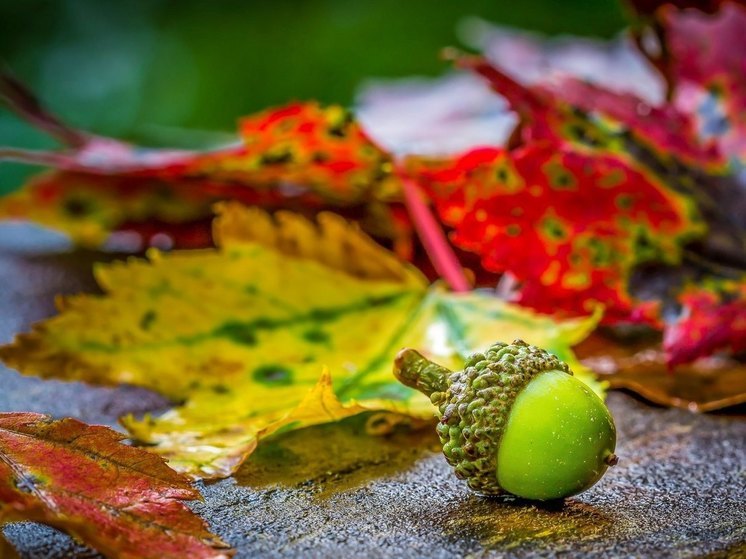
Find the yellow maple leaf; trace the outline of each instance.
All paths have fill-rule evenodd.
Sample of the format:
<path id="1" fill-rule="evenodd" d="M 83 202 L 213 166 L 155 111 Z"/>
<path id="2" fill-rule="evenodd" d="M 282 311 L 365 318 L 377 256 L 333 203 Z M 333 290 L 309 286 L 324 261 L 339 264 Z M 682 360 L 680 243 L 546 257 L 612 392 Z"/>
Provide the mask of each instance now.
<path id="1" fill-rule="evenodd" d="M 130 383 L 154 389 L 181 404 L 157 417 L 122 419 L 133 438 L 166 457 L 174 468 L 199 478 L 229 476 L 255 448 L 259 439 L 274 432 L 334 420 L 368 410 L 392 412 L 418 418 L 431 418 L 434 414 L 428 398 L 396 382 L 391 371 L 393 356 L 403 346 L 415 347 L 447 366 L 459 368 L 465 356 L 498 341 L 519 337 L 561 355 L 584 380 L 592 379 L 576 362 L 569 347 L 584 337 L 599 317 L 561 323 L 481 293 L 452 294 L 437 286 L 429 287 L 420 273 L 372 241 L 361 230 L 333 214 L 321 214 L 316 223 L 291 213 L 274 216 L 230 202 L 220 206 L 213 230 L 218 248 L 165 254 L 152 250 L 148 259 L 98 266 L 94 272 L 105 296 L 82 295 L 61 300 L 59 315 L 41 323 L 0 350 L 0 358 L 23 373 L 109 384 Z"/>

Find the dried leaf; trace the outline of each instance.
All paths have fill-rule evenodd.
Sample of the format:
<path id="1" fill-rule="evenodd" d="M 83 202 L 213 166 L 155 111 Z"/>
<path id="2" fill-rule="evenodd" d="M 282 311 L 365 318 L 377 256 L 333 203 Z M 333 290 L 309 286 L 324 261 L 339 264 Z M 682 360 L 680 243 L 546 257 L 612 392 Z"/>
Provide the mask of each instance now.
<path id="1" fill-rule="evenodd" d="M 224 206 L 214 228 L 218 249 L 167 254 L 150 253 L 150 262 L 138 260 L 98 267 L 95 275 L 107 295 L 66 298 L 60 315 L 36 326 L 32 333 L 19 336 L 14 344 L 0 349 L 1 359 L 25 373 L 106 383 L 128 382 L 157 390 L 182 404 L 158 417 L 123 421 L 134 437 L 169 459 L 172 467 L 198 477 L 222 477 L 232 473 L 255 448 L 259 438 L 274 432 L 337 419 L 365 410 L 380 410 L 431 419 L 433 410 L 427 398 L 397 382 L 390 371 L 395 352 L 406 344 L 458 368 L 466 355 L 499 340 L 520 337 L 554 351 L 570 362 L 579 376 L 593 385 L 592 376 L 574 360 L 570 347 L 593 329 L 598 317 L 560 324 L 481 293 L 455 295 L 436 288 L 430 290 L 417 270 L 402 263 L 354 227 L 332 214 L 322 214 L 316 225 L 294 214 L 278 214 L 274 220 L 260 211 L 230 204 Z"/>
<path id="2" fill-rule="evenodd" d="M 576 348 L 578 356 L 583 364 L 591 369 L 613 389 L 625 389 L 633 391 L 648 400 L 657 404 L 701 412 L 709 412 L 746 403 L 746 365 L 735 360 L 722 356 L 709 357 L 677 366 L 675 375 L 671 372 L 658 339 L 633 342 L 624 342 L 594 333 Z"/>
<path id="3" fill-rule="evenodd" d="M 0 557 L 4 559 L 19 559 L 19 555 L 17 553 L 15 549 L 0 532 Z"/>
<path id="4" fill-rule="evenodd" d="M 193 557 L 208 558 L 226 558 L 232 555 L 226 544 L 208 531 L 205 523 L 181 502 L 199 498 L 199 494 L 183 477 L 172 470 L 156 455 L 122 444 L 123 436 L 105 427 L 90 426 L 73 419 L 53 420 L 47 416 L 31 413 L 1 413 L 0 418 L 0 522 L 27 520 L 41 522 L 66 531 L 107 555 L 124 559 Z"/>

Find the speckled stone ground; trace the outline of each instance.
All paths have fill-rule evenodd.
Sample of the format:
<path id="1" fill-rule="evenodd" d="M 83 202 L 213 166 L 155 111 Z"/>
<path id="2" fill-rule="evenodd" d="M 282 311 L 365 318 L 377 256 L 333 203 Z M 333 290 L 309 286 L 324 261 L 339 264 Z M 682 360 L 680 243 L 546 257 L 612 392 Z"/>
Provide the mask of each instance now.
<path id="1" fill-rule="evenodd" d="M 653 407 L 624 394 L 610 394 L 609 404 L 618 424 L 620 461 L 595 488 L 563 504 L 544 507 L 523 503 L 483 498 L 470 494 L 450 472 L 429 431 L 397 433 L 382 439 L 363 435 L 359 419 L 287 434 L 263 446 L 234 478 L 200 486 L 206 501 L 192 505 L 220 536 L 238 549 L 238 557 L 656 557 L 746 557 L 746 420 L 742 409 L 726 414 L 704 416 Z M 96 290 L 90 272 L 91 263 L 108 257 L 93 253 L 69 252 L 59 238 L 24 227 L 0 226 L 0 342 L 5 343 L 36 320 L 52 314 L 54 294 Z M 114 425 L 122 413 L 161 409 L 168 404 L 156 395 L 133 387 L 105 388 L 27 378 L 0 366 L 0 411 L 29 410 L 77 417 L 85 421 Z M 52 529 L 23 522 L 5 527 L 4 534 L 24 558 L 80 558 L 98 555 Z"/>

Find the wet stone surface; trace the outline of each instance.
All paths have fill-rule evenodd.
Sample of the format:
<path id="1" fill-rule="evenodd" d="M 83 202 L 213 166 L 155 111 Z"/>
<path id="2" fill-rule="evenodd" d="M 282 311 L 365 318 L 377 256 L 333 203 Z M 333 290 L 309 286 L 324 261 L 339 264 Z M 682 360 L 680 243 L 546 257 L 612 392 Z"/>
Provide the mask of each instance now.
<path id="1" fill-rule="evenodd" d="M 362 418 L 285 434 L 261 446 L 233 478 L 199 486 L 206 501 L 189 505 L 206 519 L 215 532 L 238 549 L 238 557 L 548 557 L 561 556 L 588 557 L 631 556 L 650 557 L 746 557 L 746 421 L 742 408 L 731 413 L 705 416 L 654 407 L 619 392 L 609 395 L 609 404 L 618 426 L 620 462 L 592 489 L 561 504 L 541 505 L 475 496 L 454 476 L 438 451 L 434 432 L 401 430 L 386 437 L 365 436 Z M 5 229 L 0 229 L 0 344 L 53 312 L 55 294 L 95 291 L 90 264 L 105 257 L 94 253 L 64 253 L 55 242 L 17 243 Z M 18 373 L 0 367 L 0 411 L 37 411 L 115 426 L 119 414 L 164 409 L 168 403 L 155 394 L 132 387 L 106 388 L 21 377 Z M 99 556 L 54 529 L 28 523 L 6 525 L 4 533 L 23 558 L 78 558 Z"/>

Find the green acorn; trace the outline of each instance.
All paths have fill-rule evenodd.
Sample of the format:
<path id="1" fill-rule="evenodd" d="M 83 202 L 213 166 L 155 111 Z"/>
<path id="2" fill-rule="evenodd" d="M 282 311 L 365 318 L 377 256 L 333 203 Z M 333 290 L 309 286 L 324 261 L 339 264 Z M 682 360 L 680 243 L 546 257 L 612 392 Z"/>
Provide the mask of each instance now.
<path id="1" fill-rule="evenodd" d="M 544 500 L 564 498 L 584 491 L 597 482 L 609 466 L 616 463 L 615 447 L 616 433 L 613 419 L 601 399 L 583 383 L 574 377 L 566 364 L 544 350 L 517 339 L 513 344 L 496 343 L 483 353 L 477 353 L 467 358 L 464 371 L 454 372 L 430 361 L 411 348 L 402 350 L 396 358 L 394 373 L 401 382 L 426 394 L 438 409 L 439 422 L 437 428 L 445 456 L 459 478 L 463 478 L 473 490 L 486 495 L 511 494 L 527 499 Z"/>

